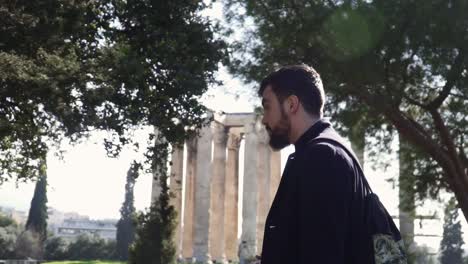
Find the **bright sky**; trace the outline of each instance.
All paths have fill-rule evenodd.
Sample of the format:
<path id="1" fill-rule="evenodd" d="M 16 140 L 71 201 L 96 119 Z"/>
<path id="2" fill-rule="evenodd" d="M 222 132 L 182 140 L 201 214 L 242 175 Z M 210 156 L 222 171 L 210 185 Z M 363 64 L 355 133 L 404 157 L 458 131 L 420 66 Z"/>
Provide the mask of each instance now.
<path id="1" fill-rule="evenodd" d="M 119 218 L 119 210 L 124 198 L 124 189 L 127 171 L 133 159 L 141 159 L 141 154 L 135 153 L 129 149 L 125 149 L 118 158 L 113 159 L 106 156 L 102 143 L 105 133 L 96 133 L 87 141 L 74 147 L 64 146 L 67 151 L 62 161 L 50 154 L 48 158 L 48 205 L 61 211 L 68 212 L 73 211 L 83 215 L 87 215 L 94 219 L 109 218 Z M 225 112 L 253 112 L 253 105 L 260 105 L 254 91 L 246 87 L 238 80 L 232 78 L 223 66 L 217 76 L 224 81 L 224 85 L 220 87 L 211 87 L 207 94 L 203 97 L 203 103 L 213 110 L 221 110 Z M 386 179 L 397 177 L 398 163 L 394 161 L 387 171 L 374 171 L 366 164 L 367 177 L 371 185 L 392 215 L 397 215 L 398 193 Z M 19 210 L 28 211 L 34 188 L 34 183 L 26 184 L 22 183 L 17 188 L 14 183 L 6 183 L 0 186 L 0 206 L 14 207 Z M 149 207 L 151 191 L 151 175 L 141 175 L 135 186 L 135 206 L 139 211 Z M 416 225 L 416 233 L 441 234 L 442 227 L 440 223 L 432 224 L 424 223 L 428 228 L 419 230 L 419 221 Z M 422 237 L 417 239 L 417 243 L 426 244 L 437 249 L 440 238 Z M 211 10 L 206 14 L 216 19 L 222 19 L 222 8 L 220 3 L 216 2 Z M 430 212 L 435 208 L 442 210 L 441 205 L 430 204 L 420 210 Z M 293 151 L 293 147 L 289 147 L 282 152 L 282 168 L 287 155 Z M 139 131 L 135 136 L 141 140 L 142 147 L 145 145 L 145 131 Z M 468 230 L 465 219 L 463 221 L 465 233 L 465 240 L 468 244 Z M 392 160 L 396 160 L 396 156 L 391 156 Z M 397 149 L 397 141 L 393 146 Z"/>

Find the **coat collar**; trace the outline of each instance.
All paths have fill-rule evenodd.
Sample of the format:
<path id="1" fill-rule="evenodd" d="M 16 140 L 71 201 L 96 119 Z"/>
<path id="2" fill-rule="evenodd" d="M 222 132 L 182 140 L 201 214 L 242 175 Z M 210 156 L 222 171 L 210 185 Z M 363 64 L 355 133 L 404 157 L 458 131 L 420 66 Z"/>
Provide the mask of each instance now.
<path id="1" fill-rule="evenodd" d="M 304 149 L 309 141 L 315 138 L 320 134 L 326 129 L 330 127 L 331 127 L 331 123 L 326 119 L 322 118 L 315 123 L 307 130 L 300 137 L 296 142 L 294 145 L 295 145 L 295 151 L 296 153 Z"/>

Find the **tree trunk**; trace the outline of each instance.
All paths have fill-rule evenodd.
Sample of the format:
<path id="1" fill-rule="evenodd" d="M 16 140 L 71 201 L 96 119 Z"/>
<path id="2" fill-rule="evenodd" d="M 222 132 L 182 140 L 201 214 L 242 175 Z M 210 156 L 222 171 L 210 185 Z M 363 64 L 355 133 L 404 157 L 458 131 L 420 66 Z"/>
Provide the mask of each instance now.
<path id="1" fill-rule="evenodd" d="M 385 116 L 388 121 L 397 129 L 402 139 L 404 139 L 413 146 L 422 149 L 436 161 L 444 171 L 443 177 L 455 195 L 459 206 L 462 210 L 466 221 L 468 221 L 468 163 L 462 150 L 458 153 L 452 138 L 440 115 L 437 110 L 430 110 L 434 123 L 435 131 L 428 130 L 420 124 L 404 113 L 396 106 L 388 103 L 385 96 L 379 95 L 372 95 L 368 90 L 364 89 L 359 85 L 351 85 L 356 88 L 351 90 L 368 105 Z M 441 140 L 436 142 L 431 135 L 436 132 Z"/>
<path id="2" fill-rule="evenodd" d="M 388 108 L 384 110 L 384 114 L 397 129 L 401 137 L 412 145 L 421 149 L 427 153 L 440 165 L 444 172 L 443 177 L 448 184 L 451 190 L 453 191 L 462 210 L 466 220 L 468 220 L 468 177 L 465 166 L 462 162 L 461 155 L 453 151 L 453 147 L 449 145 L 454 143 L 451 138 L 447 136 L 447 131 L 441 131 L 446 129 L 442 123 L 436 124 L 436 130 L 442 137 L 442 144 L 433 140 L 423 127 L 397 109 L 393 108 Z"/>

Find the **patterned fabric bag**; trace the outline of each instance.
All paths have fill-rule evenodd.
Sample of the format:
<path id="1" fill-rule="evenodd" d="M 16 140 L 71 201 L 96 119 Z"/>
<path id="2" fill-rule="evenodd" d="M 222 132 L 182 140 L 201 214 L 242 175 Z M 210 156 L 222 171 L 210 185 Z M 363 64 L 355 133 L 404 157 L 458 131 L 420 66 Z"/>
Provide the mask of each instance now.
<path id="1" fill-rule="evenodd" d="M 365 197 L 366 215 L 366 226 L 368 227 L 369 239 L 372 239 L 375 264 L 407 264 L 407 257 L 405 252 L 404 245 L 401 235 L 393 220 L 375 193 L 373 193 L 365 177 L 362 169 L 356 157 L 352 151 L 342 143 L 340 137 L 334 133 L 330 133 L 325 136 L 321 135 L 309 142 L 315 144 L 321 142 L 326 142 L 341 148 L 353 159 L 354 163 L 359 169 L 362 180 L 369 194 Z"/>

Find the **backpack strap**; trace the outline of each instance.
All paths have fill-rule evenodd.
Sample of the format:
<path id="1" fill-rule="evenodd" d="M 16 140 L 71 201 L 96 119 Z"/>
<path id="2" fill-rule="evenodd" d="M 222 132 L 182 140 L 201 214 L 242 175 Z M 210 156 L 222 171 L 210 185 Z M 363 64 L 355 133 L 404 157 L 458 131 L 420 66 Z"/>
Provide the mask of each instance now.
<path id="1" fill-rule="evenodd" d="M 327 136 L 322 133 L 317 137 L 309 141 L 307 144 L 317 144 L 321 142 L 325 142 L 339 147 L 345 151 L 352 159 L 354 163 L 358 168 L 359 172 L 360 172 L 363 183 L 370 193 L 374 193 L 373 192 L 365 176 L 362 168 L 356 156 L 352 150 L 348 147 L 341 143 L 341 138 L 335 133 L 327 133 Z"/>

